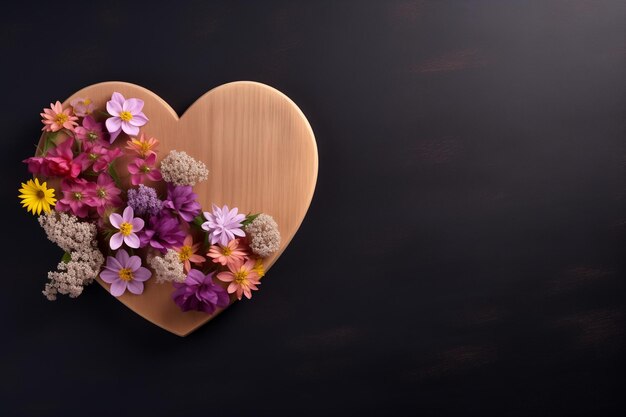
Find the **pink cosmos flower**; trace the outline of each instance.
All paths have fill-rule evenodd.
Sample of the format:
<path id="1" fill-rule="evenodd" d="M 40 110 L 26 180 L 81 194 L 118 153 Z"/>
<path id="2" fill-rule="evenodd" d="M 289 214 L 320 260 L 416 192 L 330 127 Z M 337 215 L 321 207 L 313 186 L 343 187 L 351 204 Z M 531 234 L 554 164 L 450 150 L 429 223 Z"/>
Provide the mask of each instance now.
<path id="1" fill-rule="evenodd" d="M 145 134 L 141 132 L 141 136 L 138 138 L 131 138 L 127 143 L 126 149 L 136 152 L 141 158 L 145 158 L 150 155 L 157 152 L 154 149 L 158 146 L 159 142 L 158 140 L 152 137 L 146 139 Z"/>
<path id="2" fill-rule="evenodd" d="M 213 245 L 218 243 L 223 246 L 227 246 L 229 242 L 235 238 L 235 236 L 243 237 L 246 235 L 241 228 L 242 222 L 246 216 L 242 214 L 238 214 L 238 208 L 229 209 L 225 204 L 221 209 L 213 203 L 213 213 L 203 212 L 207 221 L 201 225 L 202 229 L 208 232 L 211 244 Z"/>
<path id="3" fill-rule="evenodd" d="M 72 150 L 73 142 L 73 137 L 68 139 L 49 150 L 45 156 L 39 157 L 30 157 L 23 161 L 28 164 L 28 168 L 30 172 L 36 175 L 64 177 L 69 178 L 77 178 L 81 171 L 81 164 L 80 160 L 74 159 Z"/>
<path id="4" fill-rule="evenodd" d="M 89 209 L 91 206 L 91 199 L 90 195 L 95 184 L 79 178 L 74 180 L 66 179 L 61 182 L 61 189 L 63 194 L 63 198 L 57 202 L 56 207 L 57 211 L 65 212 L 70 211 L 79 218 L 83 218 L 88 216 Z"/>
<path id="5" fill-rule="evenodd" d="M 77 157 L 77 160 L 80 161 L 83 172 L 91 165 L 94 172 L 100 172 L 108 168 L 109 164 L 113 162 L 116 158 L 120 156 L 122 152 L 119 148 L 110 149 L 99 145 L 93 145 L 90 149 Z"/>
<path id="6" fill-rule="evenodd" d="M 125 249 L 120 249 L 114 257 L 108 255 L 106 264 L 100 275 L 101 279 L 105 282 L 111 284 L 110 292 L 113 296 L 120 297 L 127 289 L 131 294 L 139 295 L 143 293 L 144 287 L 144 282 L 148 280 L 152 274 L 147 268 L 141 266 L 141 258 L 138 256 L 129 256 Z"/>
<path id="7" fill-rule="evenodd" d="M 95 121 L 92 116 L 87 116 L 82 120 L 82 125 L 75 128 L 76 137 L 81 141 L 84 151 L 88 151 L 93 145 L 97 144 L 103 146 L 108 146 L 109 142 L 105 139 L 105 134 L 103 130 L 103 124 Z"/>
<path id="8" fill-rule="evenodd" d="M 247 255 L 239 239 L 233 239 L 226 246 L 212 245 L 209 249 L 209 251 L 206 255 L 214 259 L 212 259 L 214 263 L 218 263 L 224 266 L 237 264 L 238 263 L 243 263 Z"/>
<path id="9" fill-rule="evenodd" d="M 120 198 L 121 190 L 117 188 L 114 181 L 110 175 L 102 171 L 98 177 L 95 186 L 87 191 L 89 198 L 88 204 L 92 207 L 95 207 L 100 217 L 103 217 L 107 209 L 120 207 L 122 204 L 122 199 Z"/>
<path id="10" fill-rule="evenodd" d="M 90 99 L 86 98 L 76 98 L 71 101 L 70 104 L 72 107 L 75 115 L 80 117 L 84 117 L 88 116 L 92 113 L 95 108 L 95 104 Z"/>
<path id="11" fill-rule="evenodd" d="M 141 99 L 133 98 L 126 100 L 122 94 L 114 92 L 110 101 L 107 102 L 106 107 L 107 111 L 112 117 L 108 118 L 105 123 L 107 129 L 110 134 L 110 142 L 113 143 L 117 137 L 122 131 L 128 135 L 135 136 L 139 133 L 139 128 L 147 123 L 148 119 L 142 111 L 145 102 Z"/>
<path id="12" fill-rule="evenodd" d="M 64 128 L 73 131 L 77 123 L 78 117 L 74 116 L 71 108 L 63 109 L 62 104 L 58 101 L 55 103 L 50 103 L 50 108 L 45 108 L 40 115 L 44 118 L 40 121 L 44 124 L 43 131 L 56 132 Z"/>
<path id="13" fill-rule="evenodd" d="M 188 274 L 191 269 L 191 262 L 197 264 L 201 264 L 207 259 L 195 253 L 200 249 L 200 243 L 193 244 L 193 238 L 191 235 L 187 235 L 184 241 L 182 246 L 173 248 L 179 255 L 179 260 L 184 264 L 184 269 Z"/>
<path id="14" fill-rule="evenodd" d="M 146 178 L 153 181 L 160 181 L 162 178 L 160 171 L 155 167 L 156 163 L 156 154 L 152 153 L 145 159 L 135 158 L 133 162 L 128 165 L 128 171 L 131 175 L 131 183 L 134 185 L 138 185 L 144 182 Z"/>
<path id="15" fill-rule="evenodd" d="M 243 294 L 249 299 L 252 297 L 251 290 L 258 290 L 257 285 L 260 285 L 259 276 L 255 269 L 255 259 L 251 259 L 246 262 L 229 265 L 228 271 L 218 273 L 217 278 L 222 281 L 230 283 L 227 289 L 229 294 L 236 293 L 237 298 L 241 300 Z"/>
<path id="16" fill-rule="evenodd" d="M 142 230 L 144 226 L 144 219 L 134 217 L 134 213 L 132 207 L 126 207 L 121 217 L 118 213 L 112 213 L 109 217 L 110 224 L 119 231 L 112 236 L 109 243 L 112 250 L 115 250 L 122 246 L 123 243 L 132 248 L 139 248 L 140 244 L 139 238 L 135 232 Z"/>

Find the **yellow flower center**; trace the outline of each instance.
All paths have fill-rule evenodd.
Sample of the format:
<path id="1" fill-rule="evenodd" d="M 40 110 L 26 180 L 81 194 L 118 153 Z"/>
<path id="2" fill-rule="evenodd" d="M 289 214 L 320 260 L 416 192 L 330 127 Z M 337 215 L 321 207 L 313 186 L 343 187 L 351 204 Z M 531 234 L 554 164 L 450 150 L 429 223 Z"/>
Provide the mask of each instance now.
<path id="1" fill-rule="evenodd" d="M 244 285 L 247 281 L 248 271 L 244 270 L 240 270 L 234 274 L 235 279 L 234 280 L 237 284 L 242 285 Z"/>
<path id="2" fill-rule="evenodd" d="M 91 104 L 91 100 L 90 99 L 86 99 L 83 101 L 84 105 L 89 106 L 87 105 Z"/>
<path id="3" fill-rule="evenodd" d="M 69 119 L 68 115 L 64 113 L 58 113 L 56 116 L 56 123 L 60 125 L 61 125 L 67 122 Z"/>
<path id="4" fill-rule="evenodd" d="M 107 195 L 107 193 L 105 189 L 101 188 L 97 190 L 97 193 L 100 198 L 105 198 Z"/>
<path id="5" fill-rule="evenodd" d="M 129 281 L 133 279 L 133 273 L 131 269 L 127 268 L 123 268 L 119 270 L 118 274 L 120 279 L 124 281 Z"/>
<path id="6" fill-rule="evenodd" d="M 188 261 L 192 254 L 192 248 L 189 246 L 185 246 L 187 245 L 183 246 L 182 246 L 179 253 L 179 258 L 181 262 L 183 262 Z"/>
<path id="7" fill-rule="evenodd" d="M 39 189 L 36 193 L 36 197 L 39 199 L 43 199 L 45 198 L 45 194 L 43 190 Z"/>
<path id="8" fill-rule="evenodd" d="M 89 132 L 87 136 L 88 136 L 89 140 L 94 141 L 97 139 L 98 139 L 98 135 L 94 132 L 93 131 Z"/>
<path id="9" fill-rule="evenodd" d="M 133 116 L 130 112 L 126 111 L 122 111 L 119 115 L 120 119 L 125 122 L 130 122 L 128 121 L 132 120 Z"/>
<path id="10" fill-rule="evenodd" d="M 233 252 L 231 248 L 229 247 L 223 247 L 222 250 L 224 256 L 230 256 L 232 253 Z"/>
<path id="11" fill-rule="evenodd" d="M 139 142 L 140 152 L 143 154 L 147 153 L 150 149 L 150 146 L 148 142 Z"/>
<path id="12" fill-rule="evenodd" d="M 82 200 L 82 196 L 83 197 L 81 192 L 75 192 L 73 193 L 74 199 L 79 201 Z"/>
<path id="13" fill-rule="evenodd" d="M 119 229 L 123 236 L 127 236 L 131 234 L 132 230 L 132 224 L 126 222 L 122 222 L 124 223 L 121 223 Z"/>

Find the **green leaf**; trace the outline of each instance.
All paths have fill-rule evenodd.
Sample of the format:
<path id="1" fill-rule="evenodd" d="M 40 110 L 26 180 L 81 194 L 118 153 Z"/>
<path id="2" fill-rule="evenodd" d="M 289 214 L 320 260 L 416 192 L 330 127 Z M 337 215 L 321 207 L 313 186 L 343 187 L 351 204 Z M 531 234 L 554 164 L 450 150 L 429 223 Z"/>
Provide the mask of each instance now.
<path id="1" fill-rule="evenodd" d="M 248 214 L 245 219 L 242 223 L 242 227 L 243 225 L 244 227 L 252 223 L 261 213 L 256 213 L 258 214 Z"/>
<path id="2" fill-rule="evenodd" d="M 62 257 L 61 261 L 65 263 L 69 263 L 70 262 L 72 258 L 71 259 L 71 254 L 67 252 L 66 251 Z"/>
<path id="3" fill-rule="evenodd" d="M 108 172 L 111 176 L 113 179 L 115 183 L 118 188 L 122 188 L 120 182 L 120 180 L 119 175 L 118 175 L 116 170 L 115 169 L 114 164 L 113 162 L 108 165 Z"/>
<path id="4" fill-rule="evenodd" d="M 44 141 L 43 146 L 41 152 L 41 156 L 45 156 L 50 148 L 57 146 L 55 140 L 58 135 L 59 132 L 46 132 Z"/>
<path id="5" fill-rule="evenodd" d="M 201 215 L 197 215 L 193 220 L 193 224 L 198 225 L 196 226 L 201 226 L 205 221 L 204 217 Z"/>

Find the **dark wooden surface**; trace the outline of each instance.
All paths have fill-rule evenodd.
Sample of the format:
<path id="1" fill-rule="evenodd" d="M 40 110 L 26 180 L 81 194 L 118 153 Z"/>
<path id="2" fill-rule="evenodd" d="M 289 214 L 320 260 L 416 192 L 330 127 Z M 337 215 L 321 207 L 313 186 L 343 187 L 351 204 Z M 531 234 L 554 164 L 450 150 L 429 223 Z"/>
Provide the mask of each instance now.
<path id="1" fill-rule="evenodd" d="M 135 416 L 393 415 L 492 416 L 624 415 L 624 405 L 625 149 L 625 5 L 624 1 L 489 1 L 175 2 L 142 8 L 129 2 L 106 1 L 89 10 L 86 4 L 10 2 L 0 13 L 2 164 L 3 278 L 0 290 L 0 415 Z M 55 266 L 60 254 L 16 201 L 18 182 L 29 177 L 20 160 L 32 154 L 38 136 L 40 108 L 90 83 L 119 79 L 143 85 L 159 94 L 180 113 L 206 90 L 228 81 L 245 79 L 269 83 L 292 97 L 309 118 L 319 142 L 320 174 L 316 195 L 303 227 L 252 301 L 241 303 L 185 340 L 169 334 L 140 319 L 95 285 L 78 299 L 49 303 L 40 293 L 47 271 Z"/>

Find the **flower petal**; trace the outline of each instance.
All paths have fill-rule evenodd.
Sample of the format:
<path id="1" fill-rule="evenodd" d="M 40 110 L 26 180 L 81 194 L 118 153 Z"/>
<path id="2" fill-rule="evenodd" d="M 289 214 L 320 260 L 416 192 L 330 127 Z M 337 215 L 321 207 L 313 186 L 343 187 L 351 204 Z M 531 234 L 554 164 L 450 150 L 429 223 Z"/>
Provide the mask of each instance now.
<path id="1" fill-rule="evenodd" d="M 119 232 L 113 235 L 110 240 L 110 249 L 115 250 L 121 247 L 124 240 L 124 236 Z"/>
<path id="2" fill-rule="evenodd" d="M 136 126 L 138 127 L 143 126 L 148 122 L 148 118 L 142 113 L 136 113 L 138 114 L 134 114 L 132 118 L 129 122 L 131 125 Z"/>
<path id="3" fill-rule="evenodd" d="M 119 279 L 119 275 L 111 270 L 105 269 L 100 272 L 100 278 L 105 282 L 110 284 L 116 280 Z"/>
<path id="4" fill-rule="evenodd" d="M 122 122 L 120 118 L 118 117 L 111 117 L 106 120 L 105 124 L 108 131 L 112 134 L 122 129 Z"/>
<path id="5" fill-rule="evenodd" d="M 138 256 L 130 256 L 126 264 L 126 267 L 132 269 L 130 270 L 134 272 L 137 271 L 141 266 L 141 258 Z"/>
<path id="6" fill-rule="evenodd" d="M 111 115 L 115 117 L 119 117 L 120 112 L 122 111 L 122 107 L 121 104 L 114 101 L 108 101 L 106 105 L 107 112 Z"/>
<path id="7" fill-rule="evenodd" d="M 140 240 L 136 234 L 132 233 L 127 236 L 124 237 L 124 241 L 129 247 L 134 248 L 139 248 L 140 244 Z"/>
<path id="8" fill-rule="evenodd" d="M 130 123 L 126 122 L 122 122 L 121 125 L 123 131 L 127 134 L 131 136 L 136 136 L 139 132 L 139 127 L 131 125 Z"/>
<path id="9" fill-rule="evenodd" d="M 132 281 L 127 282 L 127 290 L 133 294 L 138 295 L 142 294 L 144 289 L 144 285 L 143 282 L 135 280 L 130 280 Z"/>
<path id="10" fill-rule="evenodd" d="M 127 287 L 127 282 L 120 279 L 118 279 L 112 283 L 110 289 L 110 293 L 114 296 L 118 297 L 122 295 L 125 291 Z"/>
<path id="11" fill-rule="evenodd" d="M 148 280 L 152 275 L 152 273 L 147 268 L 143 267 L 139 267 L 133 274 L 134 276 L 134 280 L 143 282 L 144 281 Z"/>
<path id="12" fill-rule="evenodd" d="M 129 259 L 129 255 L 126 250 L 122 249 L 116 253 L 116 259 L 119 261 L 122 268 L 127 268 L 128 266 Z"/>
<path id="13" fill-rule="evenodd" d="M 134 218 L 131 223 L 133 228 L 133 232 L 137 232 L 143 229 L 143 228 L 145 224 L 144 220 L 140 218 Z"/>
<path id="14" fill-rule="evenodd" d="M 112 226 L 118 229 L 123 221 L 124 221 L 122 217 L 117 213 L 113 213 L 109 216 L 109 220 Z"/>

